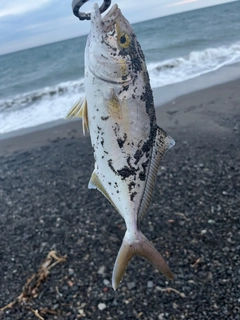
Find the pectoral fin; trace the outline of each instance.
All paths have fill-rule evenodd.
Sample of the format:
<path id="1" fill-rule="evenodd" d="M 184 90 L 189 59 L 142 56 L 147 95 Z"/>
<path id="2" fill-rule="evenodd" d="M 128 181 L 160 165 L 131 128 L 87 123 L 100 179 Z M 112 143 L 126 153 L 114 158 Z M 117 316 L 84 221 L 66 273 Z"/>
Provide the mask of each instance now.
<path id="1" fill-rule="evenodd" d="M 82 118 L 83 135 L 84 133 L 84 136 L 86 131 L 89 127 L 88 120 L 87 103 L 86 99 L 80 99 L 70 110 L 66 116 L 66 119 L 74 118 L 74 117 L 78 118 L 78 117 Z"/>

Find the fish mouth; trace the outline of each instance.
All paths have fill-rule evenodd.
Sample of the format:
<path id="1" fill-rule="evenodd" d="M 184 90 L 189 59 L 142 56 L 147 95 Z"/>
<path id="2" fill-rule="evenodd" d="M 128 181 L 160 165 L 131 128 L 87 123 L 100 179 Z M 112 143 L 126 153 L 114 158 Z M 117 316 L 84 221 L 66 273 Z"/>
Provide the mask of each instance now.
<path id="1" fill-rule="evenodd" d="M 121 12 L 117 4 L 114 4 L 104 17 L 102 17 L 100 12 L 99 7 L 97 3 L 95 3 L 91 14 L 91 18 L 92 26 L 94 26 L 96 31 L 99 32 L 106 32 L 104 33 L 110 32 L 113 28 L 116 22 L 116 20 L 120 13 Z"/>

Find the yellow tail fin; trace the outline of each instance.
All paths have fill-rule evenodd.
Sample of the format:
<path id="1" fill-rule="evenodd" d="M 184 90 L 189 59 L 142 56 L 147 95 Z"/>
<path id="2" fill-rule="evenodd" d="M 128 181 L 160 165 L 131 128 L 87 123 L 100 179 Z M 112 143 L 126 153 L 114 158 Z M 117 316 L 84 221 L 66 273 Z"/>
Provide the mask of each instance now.
<path id="1" fill-rule="evenodd" d="M 115 291 L 119 285 L 120 281 L 121 281 L 127 267 L 128 263 L 134 255 L 140 255 L 146 259 L 155 267 L 162 273 L 171 280 L 173 280 L 173 275 L 169 267 L 161 255 L 153 246 L 143 234 L 139 230 L 134 240 L 130 240 L 128 235 L 128 231 L 126 231 L 122 244 L 115 262 L 113 271 L 112 280 L 112 286 Z"/>

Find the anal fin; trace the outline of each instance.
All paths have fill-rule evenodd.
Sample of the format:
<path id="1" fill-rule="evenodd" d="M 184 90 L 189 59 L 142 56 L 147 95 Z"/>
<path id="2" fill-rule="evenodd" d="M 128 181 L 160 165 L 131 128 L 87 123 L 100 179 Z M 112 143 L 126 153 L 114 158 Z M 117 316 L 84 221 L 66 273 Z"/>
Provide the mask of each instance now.
<path id="1" fill-rule="evenodd" d="M 94 169 L 88 185 L 89 190 L 90 189 L 98 189 L 109 201 L 117 211 L 119 211 L 118 210 L 112 200 L 108 193 L 102 184 L 97 174 Z"/>

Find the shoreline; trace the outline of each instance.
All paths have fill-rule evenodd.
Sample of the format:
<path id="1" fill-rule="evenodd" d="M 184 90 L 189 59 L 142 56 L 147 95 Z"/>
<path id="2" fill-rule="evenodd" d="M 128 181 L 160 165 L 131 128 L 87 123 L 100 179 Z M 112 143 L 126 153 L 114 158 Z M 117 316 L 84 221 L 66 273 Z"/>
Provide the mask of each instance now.
<path id="1" fill-rule="evenodd" d="M 207 73 L 194 78 L 190 79 L 177 83 L 166 85 L 162 87 L 153 88 L 152 90 L 156 109 L 161 107 L 170 102 L 181 97 L 210 88 L 236 81 L 240 80 L 240 62 L 224 66 L 218 70 Z M 55 127 L 63 125 L 66 121 L 63 119 L 60 119 L 48 122 L 36 126 L 23 128 L 16 130 L 0 134 L 0 141 L 11 138 L 47 129 L 51 127 Z M 77 121 L 72 119 L 68 121 Z M 69 110 L 71 107 L 69 105 Z"/>
<path id="2" fill-rule="evenodd" d="M 165 87 L 157 88 L 153 90 L 158 124 L 167 131 L 172 130 L 176 127 L 187 127 L 196 125 L 200 131 L 202 127 L 211 131 L 217 130 L 220 132 L 225 132 L 239 129 L 237 121 L 234 124 L 234 119 L 238 119 L 238 101 L 240 101 L 240 95 L 237 90 L 240 86 L 240 79 L 227 82 L 185 94 L 189 89 L 188 82 L 179 84 L 177 93 L 183 93 L 181 96 L 173 97 L 169 101 L 164 103 L 166 97 L 170 91 L 174 91 L 174 86 L 169 86 L 164 94 L 162 94 Z M 50 143 L 59 139 L 65 139 L 73 137 L 83 137 L 82 130 L 81 119 L 76 119 L 66 120 L 62 119 L 42 124 L 38 126 L 18 130 L 0 135 L 0 156 L 6 156 L 14 152 L 26 150 L 30 149 L 34 147 L 39 147 L 45 144 Z M 233 116 L 233 123 L 231 129 L 231 125 L 224 125 L 224 120 L 226 123 L 230 111 L 230 116 L 236 113 L 236 117 Z M 233 106 L 230 105 L 232 98 L 235 101 Z M 215 101 L 219 100 L 219 104 L 216 108 Z M 207 128 L 205 125 L 206 121 L 208 124 Z M 206 86 L 206 83 L 201 84 Z M 199 119 L 196 121 L 196 116 Z"/>

